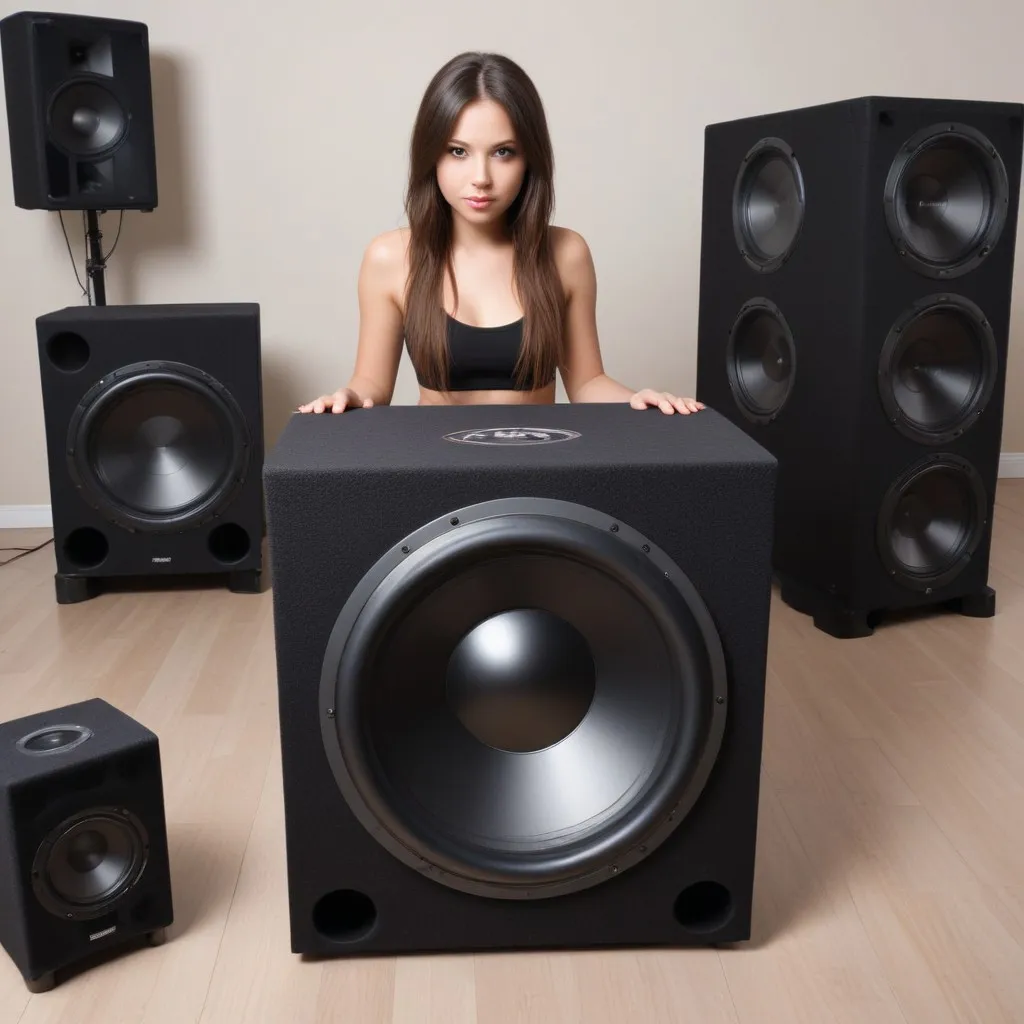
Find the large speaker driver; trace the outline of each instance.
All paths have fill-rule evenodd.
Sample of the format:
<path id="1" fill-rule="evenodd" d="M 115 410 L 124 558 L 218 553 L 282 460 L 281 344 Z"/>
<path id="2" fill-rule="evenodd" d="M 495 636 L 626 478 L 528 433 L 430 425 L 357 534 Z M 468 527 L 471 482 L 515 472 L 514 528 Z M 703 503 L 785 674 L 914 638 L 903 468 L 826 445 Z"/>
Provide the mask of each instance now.
<path id="1" fill-rule="evenodd" d="M 127 528 L 180 529 L 212 517 L 232 499 L 248 471 L 250 437 L 243 414 L 229 391 L 214 377 L 192 366 L 167 360 L 131 364 L 104 377 L 83 397 L 70 421 L 68 431 L 68 466 L 85 499 Z"/>
<path id="2" fill-rule="evenodd" d="M 967 566 L 985 531 L 987 498 L 980 476 L 971 463 L 960 457 L 944 454 L 933 456 L 914 464 L 892 484 L 882 503 L 878 520 L 878 542 L 881 556 L 896 582 L 908 587 L 927 591 L 947 584 Z"/>
<path id="3" fill-rule="evenodd" d="M 760 272 L 774 272 L 789 258 L 797 242 L 804 218 L 805 198 L 802 174 L 793 149 L 783 139 L 770 137 L 759 140 L 745 155 L 735 182 L 733 198 L 733 223 L 736 242 L 743 257 L 751 268 Z"/>
<path id="4" fill-rule="evenodd" d="M 889 229 L 900 253 L 921 273 L 935 277 L 955 277 L 971 271 L 989 254 L 1001 235 L 1006 221 L 1009 198 L 1008 174 L 998 151 L 983 133 L 966 124 L 943 124 L 925 127 L 909 139 L 893 162 L 885 187 L 885 208 Z"/>
<path id="5" fill-rule="evenodd" d="M 893 425 L 913 440 L 930 444 L 942 444 L 961 434 L 983 411 L 993 392 L 999 368 L 994 333 L 983 312 L 970 299 L 955 295 L 937 295 L 916 302 L 894 324 L 881 350 L 879 361 L 879 389 L 882 402 Z"/>
<path id="6" fill-rule="evenodd" d="M 370 832 L 396 856 L 447 885 L 490 896 L 524 898 L 555 895 L 592 885 L 646 857 L 683 819 L 702 789 L 719 749 L 725 718 L 726 678 L 721 642 L 705 605 L 684 573 L 641 534 L 595 510 L 566 502 L 504 499 L 462 509 L 423 527 L 387 552 L 355 589 L 339 616 L 326 653 L 321 695 L 325 743 L 338 783 Z"/>
<path id="7" fill-rule="evenodd" d="M 796 351 L 793 335 L 782 313 L 775 304 L 763 297 L 744 303 L 732 327 L 726 351 L 726 366 L 730 388 L 740 410 L 749 420 L 761 423 L 770 422 L 780 413 L 793 388 L 796 365 Z"/>

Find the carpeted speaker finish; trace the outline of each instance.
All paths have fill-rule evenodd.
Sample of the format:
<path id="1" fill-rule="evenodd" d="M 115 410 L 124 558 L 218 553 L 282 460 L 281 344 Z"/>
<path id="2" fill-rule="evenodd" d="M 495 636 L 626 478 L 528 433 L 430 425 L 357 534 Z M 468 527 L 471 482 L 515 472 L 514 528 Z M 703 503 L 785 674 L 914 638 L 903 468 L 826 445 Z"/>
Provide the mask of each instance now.
<path id="1" fill-rule="evenodd" d="M 159 743 L 153 732 L 101 699 L 91 699 L 0 724 L 0 940 L 34 993 L 52 988 L 61 969 L 85 964 L 147 938 L 153 945 L 162 942 L 173 913 Z"/>
<path id="2" fill-rule="evenodd" d="M 750 935 L 769 602 L 775 459 L 716 412 L 668 417 L 615 404 L 536 409 L 383 407 L 335 416 L 293 416 L 265 467 L 278 665 L 292 950 L 321 954 L 736 941 Z"/>

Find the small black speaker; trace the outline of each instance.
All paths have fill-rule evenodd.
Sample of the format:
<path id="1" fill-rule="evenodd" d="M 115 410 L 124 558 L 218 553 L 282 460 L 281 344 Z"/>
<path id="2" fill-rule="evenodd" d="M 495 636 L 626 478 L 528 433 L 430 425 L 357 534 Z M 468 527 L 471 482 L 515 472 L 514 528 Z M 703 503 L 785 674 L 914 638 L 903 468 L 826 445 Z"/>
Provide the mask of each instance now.
<path id="1" fill-rule="evenodd" d="M 85 965 L 144 938 L 158 945 L 174 920 L 158 737 L 149 730 L 102 699 L 92 699 L 0 724 L 0 864 L 0 940 L 33 993 L 53 988 L 60 969 Z"/>
<path id="2" fill-rule="evenodd" d="M 69 603 L 96 595 L 104 578 L 223 574 L 232 591 L 259 591 L 264 527 L 262 483 L 263 427 L 259 305 L 248 303 L 69 307 L 37 318 L 36 324 L 47 441 L 57 574 L 55 582 L 58 602 Z"/>
<path id="3" fill-rule="evenodd" d="M 995 594 L 987 582 L 994 496 L 999 464 L 1022 152 L 1022 105 L 934 99 L 868 97 L 714 124 L 706 128 L 697 379 L 697 397 L 732 420 L 780 460 L 774 562 L 784 600 L 813 616 L 816 626 L 839 637 L 867 636 L 886 612 L 941 606 L 972 615 L 993 615 Z"/>
<path id="4" fill-rule="evenodd" d="M 685 417 L 612 405 L 583 404 L 543 409 L 516 407 L 382 407 L 334 416 L 294 415 L 265 467 L 277 655 L 292 950 L 324 955 L 508 948 L 699 944 L 736 941 L 750 936 L 771 576 L 770 559 L 775 463 L 769 454 L 713 410 Z"/>
<path id="5" fill-rule="evenodd" d="M 2 55 L 15 203 L 25 209 L 69 210 L 152 209 L 157 206 L 157 180 L 148 29 L 140 22 L 58 13 L 18 12 L 0 20 L 0 51 Z"/>

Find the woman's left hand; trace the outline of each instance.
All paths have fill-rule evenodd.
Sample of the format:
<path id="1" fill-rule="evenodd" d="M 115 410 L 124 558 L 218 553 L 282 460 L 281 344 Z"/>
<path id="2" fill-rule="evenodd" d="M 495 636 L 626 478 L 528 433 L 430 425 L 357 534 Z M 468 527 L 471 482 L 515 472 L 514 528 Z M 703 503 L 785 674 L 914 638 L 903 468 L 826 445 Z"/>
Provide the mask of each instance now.
<path id="1" fill-rule="evenodd" d="M 672 414 L 676 412 L 687 415 L 705 408 L 703 404 L 690 397 L 681 397 L 665 392 L 661 392 L 650 389 L 645 389 L 635 393 L 630 399 L 630 405 L 635 409 L 643 410 L 649 407 L 656 407 L 666 414 Z"/>

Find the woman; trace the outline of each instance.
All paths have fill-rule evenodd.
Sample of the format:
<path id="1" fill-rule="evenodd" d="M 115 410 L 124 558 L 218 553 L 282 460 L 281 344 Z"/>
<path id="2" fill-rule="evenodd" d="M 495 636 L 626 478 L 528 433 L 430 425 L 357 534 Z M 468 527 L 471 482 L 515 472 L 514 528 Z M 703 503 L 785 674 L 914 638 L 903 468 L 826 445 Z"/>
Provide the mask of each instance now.
<path id="1" fill-rule="evenodd" d="M 704 406 L 693 399 L 647 389 L 635 392 L 604 374 L 596 327 L 596 275 L 587 243 L 577 232 L 548 224 L 553 208 L 553 154 L 542 103 L 532 82 L 518 64 L 498 54 L 466 53 L 453 58 L 434 76 L 423 97 L 413 132 L 406 209 L 409 226 L 373 238 L 364 255 L 358 281 L 360 326 L 355 367 L 347 386 L 299 407 L 301 413 L 341 412 L 391 402 L 404 340 L 420 386 L 420 404 L 547 404 L 555 401 L 555 373 L 559 370 L 570 402 L 628 402 L 637 410 L 655 406 L 667 414 L 696 412 Z"/>

